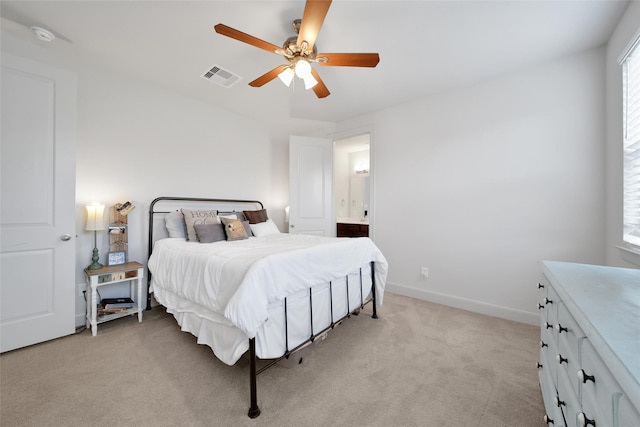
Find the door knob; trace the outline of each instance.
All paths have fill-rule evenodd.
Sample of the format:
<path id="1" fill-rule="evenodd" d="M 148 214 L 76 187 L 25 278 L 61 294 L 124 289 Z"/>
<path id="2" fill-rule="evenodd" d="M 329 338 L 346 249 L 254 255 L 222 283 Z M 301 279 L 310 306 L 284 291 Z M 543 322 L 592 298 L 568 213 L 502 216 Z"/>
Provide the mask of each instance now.
<path id="1" fill-rule="evenodd" d="M 64 234 L 60 236 L 60 240 L 64 241 L 68 241 L 71 240 L 72 236 L 68 234 Z"/>
<path id="2" fill-rule="evenodd" d="M 290 228 L 295 228 L 295 226 L 296 225 L 292 224 L 291 223 Z"/>

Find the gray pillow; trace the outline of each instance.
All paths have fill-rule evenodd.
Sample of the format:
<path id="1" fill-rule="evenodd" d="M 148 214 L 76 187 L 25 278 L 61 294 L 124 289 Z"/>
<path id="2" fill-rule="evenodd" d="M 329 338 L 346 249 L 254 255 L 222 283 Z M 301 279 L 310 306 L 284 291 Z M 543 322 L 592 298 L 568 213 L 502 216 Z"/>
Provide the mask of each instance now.
<path id="1" fill-rule="evenodd" d="M 243 220 L 241 221 L 245 229 L 245 231 L 248 237 L 250 237 L 254 236 L 254 235 L 250 226 L 250 225 L 249 221 L 245 220 Z"/>
<path id="2" fill-rule="evenodd" d="M 210 243 L 218 241 L 222 241 L 226 240 L 226 237 L 223 225 L 219 223 L 217 224 L 194 224 L 194 228 L 198 239 L 201 243 Z"/>

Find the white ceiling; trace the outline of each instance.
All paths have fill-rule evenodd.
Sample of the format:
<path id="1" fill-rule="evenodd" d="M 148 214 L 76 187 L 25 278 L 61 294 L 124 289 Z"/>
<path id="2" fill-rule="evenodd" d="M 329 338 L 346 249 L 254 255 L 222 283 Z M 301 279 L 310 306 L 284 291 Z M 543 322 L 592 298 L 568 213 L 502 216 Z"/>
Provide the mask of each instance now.
<path id="1" fill-rule="evenodd" d="M 362 1 L 334 0 L 317 40 L 318 52 L 379 52 L 381 60 L 376 68 L 316 67 L 331 93 L 328 98 L 318 99 L 299 84 L 295 89 L 285 87 L 277 78 L 261 88 L 248 87 L 247 83 L 283 62 L 279 56 L 215 33 L 213 26 L 220 22 L 279 46 L 293 34 L 291 22 L 303 15 L 304 1 L 32 1 L 4 1 L 0 2 L 0 15 L 14 22 L 11 31 L 22 37 L 33 37 L 27 27 L 34 25 L 46 28 L 58 37 L 48 45 L 38 41 L 44 48 L 63 50 L 143 78 L 157 84 L 266 122 L 294 118 L 328 121 L 338 121 L 381 109 L 455 87 L 468 84 L 605 44 L 629 2 L 607 1 Z M 241 76 L 244 80 L 227 90 L 201 77 L 215 63 Z"/>

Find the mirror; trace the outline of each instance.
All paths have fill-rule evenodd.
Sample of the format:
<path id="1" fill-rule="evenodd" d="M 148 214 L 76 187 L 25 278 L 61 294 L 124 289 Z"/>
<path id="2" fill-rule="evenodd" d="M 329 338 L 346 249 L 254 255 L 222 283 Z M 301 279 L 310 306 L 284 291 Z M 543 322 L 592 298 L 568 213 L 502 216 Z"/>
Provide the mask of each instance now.
<path id="1" fill-rule="evenodd" d="M 350 179 L 350 217 L 364 219 L 368 217 L 369 206 L 370 182 L 369 176 L 360 177 L 356 176 Z"/>

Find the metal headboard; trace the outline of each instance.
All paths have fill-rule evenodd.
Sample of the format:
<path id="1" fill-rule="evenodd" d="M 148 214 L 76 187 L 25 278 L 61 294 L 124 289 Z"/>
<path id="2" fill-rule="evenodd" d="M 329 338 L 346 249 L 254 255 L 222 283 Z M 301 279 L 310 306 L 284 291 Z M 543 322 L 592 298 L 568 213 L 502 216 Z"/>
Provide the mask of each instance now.
<path id="1" fill-rule="evenodd" d="M 164 196 L 154 199 L 151 203 L 149 209 L 149 225 L 147 262 L 151 255 L 154 243 L 155 216 L 159 214 L 163 216 L 177 209 L 175 208 L 190 207 L 216 209 L 220 211 L 230 211 L 243 209 L 263 209 L 264 206 L 262 202 L 255 200 L 227 199 L 202 198 L 188 197 L 175 197 Z M 147 268 L 147 310 L 151 309 L 151 298 L 150 291 L 151 274 Z M 174 208 L 171 210 L 166 210 L 170 207 Z"/>

